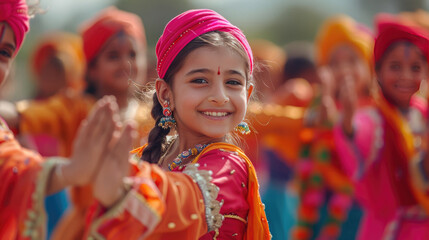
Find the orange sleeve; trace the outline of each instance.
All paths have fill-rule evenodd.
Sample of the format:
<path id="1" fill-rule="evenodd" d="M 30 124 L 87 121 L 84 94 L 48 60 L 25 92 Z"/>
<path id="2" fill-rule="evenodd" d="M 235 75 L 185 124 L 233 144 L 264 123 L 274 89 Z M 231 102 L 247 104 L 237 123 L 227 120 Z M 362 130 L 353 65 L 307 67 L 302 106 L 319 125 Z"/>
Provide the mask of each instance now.
<path id="1" fill-rule="evenodd" d="M 71 153 L 71 147 L 81 121 L 85 119 L 94 102 L 91 98 L 78 95 L 74 96 L 67 96 L 59 94 L 46 100 L 26 102 L 21 102 L 17 104 L 17 108 L 20 115 L 19 130 L 20 134 L 27 134 L 31 135 L 38 134 L 47 134 L 59 140 L 61 147 L 60 152 L 62 156 L 69 156 Z"/>
<path id="2" fill-rule="evenodd" d="M 44 200 L 46 184 L 51 170 L 57 160 L 42 161 L 42 157 L 38 154 L 23 148 L 18 143 L 11 132 L 3 125 L 0 129 L 0 177 L 1 181 L 0 188 L 0 236 L 4 239 L 43 239 L 45 235 L 46 215 L 44 209 Z"/>
<path id="3" fill-rule="evenodd" d="M 217 194 L 216 188 L 210 181 L 210 175 L 209 171 L 199 170 L 193 164 L 189 170 L 194 174 L 185 174 L 170 172 L 165 172 L 156 165 L 145 163 L 141 163 L 137 174 L 127 179 L 131 186 L 131 188 L 125 197 L 117 204 L 92 222 L 89 235 L 98 239 L 196 239 L 209 231 L 207 222 L 205 202 L 210 201 L 202 195 L 199 185 L 205 184 L 213 186 L 213 198 L 211 200 L 215 201 Z M 220 205 L 217 210 L 219 211 Z"/>

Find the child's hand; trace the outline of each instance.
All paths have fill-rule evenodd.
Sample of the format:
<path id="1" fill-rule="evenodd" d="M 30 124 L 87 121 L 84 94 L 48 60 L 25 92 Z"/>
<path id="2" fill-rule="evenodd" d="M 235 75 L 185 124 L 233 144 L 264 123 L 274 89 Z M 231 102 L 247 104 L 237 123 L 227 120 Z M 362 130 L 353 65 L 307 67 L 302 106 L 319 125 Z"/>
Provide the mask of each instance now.
<path id="1" fill-rule="evenodd" d="M 116 131 L 110 144 L 104 155 L 102 164 L 98 170 L 93 187 L 94 195 L 96 199 L 98 199 L 101 204 L 107 207 L 111 206 L 121 198 L 125 193 L 124 185 L 123 181 L 124 177 L 128 176 L 130 169 L 130 165 L 128 160 L 133 140 L 136 138 L 137 134 L 131 124 L 126 124 L 122 132 Z"/>
<path id="2" fill-rule="evenodd" d="M 356 111 L 358 98 L 357 93 L 355 86 L 355 79 L 354 79 L 350 76 L 345 78 L 344 79 L 344 84 L 341 86 L 340 91 L 340 99 L 342 106 L 343 119 L 342 123 L 344 132 L 349 136 L 353 134 L 353 127 L 352 125 L 353 117 Z"/>
<path id="3" fill-rule="evenodd" d="M 318 71 L 321 81 L 321 110 L 318 122 L 321 124 L 328 122 L 331 123 L 335 123 L 336 119 L 337 112 L 337 108 L 335 102 L 335 91 L 336 87 L 335 84 L 335 80 L 332 71 L 327 67 L 321 67 Z"/>
<path id="4" fill-rule="evenodd" d="M 115 118 L 117 117 L 118 106 L 114 97 L 108 96 L 101 99 L 96 104 L 87 118 L 81 125 L 78 131 L 77 136 L 74 142 L 73 151 L 70 160 L 70 164 L 65 165 L 63 168 L 63 178 L 71 185 L 84 185 L 90 183 L 95 176 L 96 172 L 100 166 L 101 159 L 107 148 L 108 143 L 112 139 L 113 133 L 117 125 Z"/>

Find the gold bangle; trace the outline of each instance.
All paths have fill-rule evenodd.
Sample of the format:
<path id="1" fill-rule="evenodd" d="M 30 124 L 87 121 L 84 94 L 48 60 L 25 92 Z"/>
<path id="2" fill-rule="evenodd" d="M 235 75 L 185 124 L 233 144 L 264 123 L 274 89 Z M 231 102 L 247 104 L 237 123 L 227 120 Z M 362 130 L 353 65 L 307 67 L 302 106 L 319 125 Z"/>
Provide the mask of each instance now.
<path id="1" fill-rule="evenodd" d="M 224 215 L 225 218 L 230 218 L 238 220 L 246 224 L 247 224 L 247 221 L 239 216 L 231 214 Z"/>
<path id="2" fill-rule="evenodd" d="M 64 176 L 63 171 L 64 164 L 60 163 L 57 163 L 55 166 L 55 174 L 59 180 L 60 181 L 65 184 L 66 180 Z"/>

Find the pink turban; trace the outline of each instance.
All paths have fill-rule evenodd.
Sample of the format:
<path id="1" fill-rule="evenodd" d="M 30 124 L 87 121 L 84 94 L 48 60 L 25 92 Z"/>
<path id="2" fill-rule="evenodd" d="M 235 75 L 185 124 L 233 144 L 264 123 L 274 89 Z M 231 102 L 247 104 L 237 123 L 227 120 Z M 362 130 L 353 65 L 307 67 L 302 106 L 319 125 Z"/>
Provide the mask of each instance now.
<path id="1" fill-rule="evenodd" d="M 14 33 L 16 42 L 16 49 L 14 55 L 16 55 L 19 50 L 22 43 L 24 39 L 26 33 L 29 29 L 29 17 L 27 12 L 28 8 L 25 0 L 1 0 L 0 5 L 0 21 L 5 22 L 11 27 Z"/>
<path id="2" fill-rule="evenodd" d="M 107 40 L 114 35 L 122 31 L 134 38 L 138 42 L 136 43 L 146 48 L 146 41 L 143 24 L 139 16 L 131 13 L 119 10 L 115 7 L 112 6 L 105 9 L 96 17 L 94 19 L 90 20 L 82 25 L 82 35 L 84 51 L 87 63 L 93 60 Z"/>
<path id="3" fill-rule="evenodd" d="M 407 41 L 412 43 L 418 47 L 421 50 L 427 61 L 429 61 L 429 42 L 428 33 L 423 29 L 419 28 L 416 26 L 410 26 L 403 22 L 398 18 L 396 16 L 384 13 L 381 13 L 376 16 L 376 20 L 377 36 L 374 47 L 374 58 L 375 62 L 379 61 L 385 52 L 392 43 L 399 41 Z"/>
<path id="4" fill-rule="evenodd" d="M 191 41 L 202 34 L 213 31 L 218 31 L 230 33 L 238 40 L 248 55 L 249 61 L 250 73 L 252 73 L 253 67 L 253 55 L 249 44 L 245 36 L 239 28 L 233 25 L 227 20 L 215 11 L 207 9 L 196 9 L 187 11 L 173 18 L 166 26 L 163 33 L 156 46 L 157 64 L 157 71 L 160 78 L 164 77 L 167 70 L 174 59 L 181 50 Z"/>

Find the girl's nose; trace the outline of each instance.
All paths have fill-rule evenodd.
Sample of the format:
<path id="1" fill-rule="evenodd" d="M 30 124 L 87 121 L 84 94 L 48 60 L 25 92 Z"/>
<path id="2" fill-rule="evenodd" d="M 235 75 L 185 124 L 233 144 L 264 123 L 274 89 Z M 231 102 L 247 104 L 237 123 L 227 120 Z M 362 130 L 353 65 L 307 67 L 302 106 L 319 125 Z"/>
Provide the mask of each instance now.
<path id="1" fill-rule="evenodd" d="M 226 93 L 226 91 L 224 88 L 223 84 L 215 84 L 217 85 L 213 86 L 212 92 L 209 98 L 207 99 L 211 102 L 213 102 L 219 104 L 224 104 L 228 102 L 230 100 Z"/>

